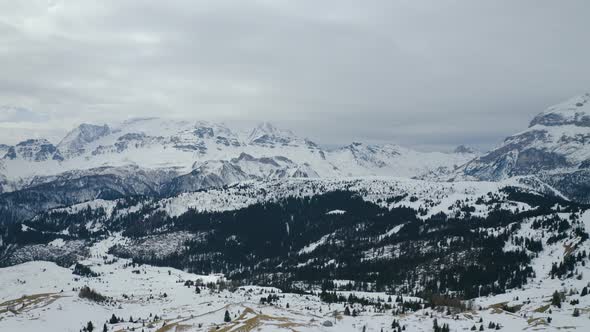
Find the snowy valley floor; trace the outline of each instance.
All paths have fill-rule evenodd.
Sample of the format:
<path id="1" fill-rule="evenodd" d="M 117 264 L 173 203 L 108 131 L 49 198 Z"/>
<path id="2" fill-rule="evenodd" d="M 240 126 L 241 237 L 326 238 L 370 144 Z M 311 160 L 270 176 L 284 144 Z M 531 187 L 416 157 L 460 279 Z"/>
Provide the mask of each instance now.
<path id="1" fill-rule="evenodd" d="M 439 325 L 448 324 L 451 331 L 470 331 L 474 325 L 479 331 L 482 325 L 487 331 L 490 322 L 501 325 L 503 331 L 590 331 L 590 296 L 580 296 L 581 289 L 588 284 L 589 268 L 583 266 L 582 279 L 552 280 L 546 276 L 551 263 L 541 257 L 534 263 L 538 277 L 522 289 L 499 295 L 474 299 L 475 310 L 448 315 L 446 310 L 436 311 L 430 309 L 394 316 L 391 310 L 380 312 L 372 307 L 353 306 L 360 312 L 356 317 L 344 315 L 345 304 L 323 304 L 316 295 L 278 294 L 279 300 L 273 305 L 260 304 L 260 298 L 279 290 L 253 286 L 241 287 L 234 292 L 203 289 L 198 295 L 193 287 L 184 286 L 186 281 L 201 279 L 204 283 L 216 281 L 221 276 L 199 276 L 168 268 L 146 266 L 132 267 L 127 260 L 119 259 L 112 263 L 114 257 L 107 254 L 108 247 L 125 239 L 113 237 L 93 245 L 90 258 L 81 262 L 102 275 L 98 277 L 82 277 L 73 274 L 71 269 L 63 268 L 49 262 L 35 261 L 0 269 L 0 331 L 80 331 L 90 320 L 98 331 L 102 331 L 105 323 L 108 331 L 226 331 L 361 331 L 392 331 L 392 323 L 395 319 L 408 331 L 433 331 L 433 318 L 437 319 Z M 113 300 L 100 303 L 78 297 L 79 289 L 86 285 Z M 555 290 L 564 290 L 567 296 L 561 309 L 550 306 L 551 296 Z M 387 299 L 386 293 L 355 293 L 359 296 Z M 112 324 L 108 323 L 113 314 L 125 321 Z M 514 313 L 501 309 L 503 303 L 516 309 Z M 232 322 L 223 322 L 226 309 L 230 314 Z M 573 316 L 574 306 L 580 310 L 579 318 Z M 571 300 L 579 300 L 579 304 L 571 305 Z M 347 297 L 349 292 L 340 292 Z"/>

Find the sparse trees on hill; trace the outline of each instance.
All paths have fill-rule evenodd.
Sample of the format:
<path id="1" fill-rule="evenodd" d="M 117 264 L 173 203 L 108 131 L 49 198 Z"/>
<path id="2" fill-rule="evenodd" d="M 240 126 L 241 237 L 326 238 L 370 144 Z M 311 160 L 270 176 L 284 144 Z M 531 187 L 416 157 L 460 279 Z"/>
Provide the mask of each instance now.
<path id="1" fill-rule="evenodd" d="M 78 296 L 79 295 L 80 298 L 90 299 L 89 300 L 97 302 L 103 302 L 107 300 L 107 298 L 99 293 L 92 289 L 87 286 L 85 286 L 80 289 Z"/>

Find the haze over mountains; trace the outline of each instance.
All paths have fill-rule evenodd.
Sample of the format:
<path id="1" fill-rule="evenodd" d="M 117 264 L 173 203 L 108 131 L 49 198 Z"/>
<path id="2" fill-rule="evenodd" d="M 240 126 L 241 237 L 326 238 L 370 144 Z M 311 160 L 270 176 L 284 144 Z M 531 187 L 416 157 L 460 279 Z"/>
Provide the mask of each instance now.
<path id="1" fill-rule="evenodd" d="M 287 178 L 327 178 L 381 176 L 415 178 L 433 181 L 499 181 L 515 176 L 534 176 L 561 191 L 566 197 L 583 202 L 589 201 L 590 165 L 590 94 L 585 94 L 548 108 L 533 119 L 528 129 L 507 138 L 495 149 L 480 155 L 469 147 L 461 146 L 451 153 L 416 151 L 393 144 L 373 145 L 356 142 L 334 149 L 327 149 L 288 130 L 278 128 L 268 123 L 262 123 L 248 131 L 233 129 L 218 123 L 184 121 L 150 118 L 129 120 L 117 125 L 82 124 L 70 132 L 57 145 L 42 139 L 29 139 L 12 146 L 0 145 L 0 205 L 3 211 L 21 218 L 29 218 L 46 209 L 73 204 L 94 199 L 112 199 L 133 195 L 162 197 L 214 187 L 221 187 L 242 181 Z"/>

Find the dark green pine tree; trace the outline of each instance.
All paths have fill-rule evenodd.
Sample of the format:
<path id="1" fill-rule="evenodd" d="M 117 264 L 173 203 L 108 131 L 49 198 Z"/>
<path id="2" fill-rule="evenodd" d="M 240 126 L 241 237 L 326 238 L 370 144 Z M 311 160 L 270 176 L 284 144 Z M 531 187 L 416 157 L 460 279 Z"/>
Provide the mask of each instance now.
<path id="1" fill-rule="evenodd" d="M 561 308 L 561 294 L 560 296 L 559 292 L 555 291 L 552 296 L 552 299 L 551 304 L 559 308 Z"/>
<path id="2" fill-rule="evenodd" d="M 351 315 L 350 310 L 348 306 L 346 306 L 344 310 L 344 314 L 345 316 L 349 316 Z"/>
<path id="3" fill-rule="evenodd" d="M 578 308 L 574 308 L 573 315 L 573 317 L 578 317 L 580 316 L 580 312 Z"/>

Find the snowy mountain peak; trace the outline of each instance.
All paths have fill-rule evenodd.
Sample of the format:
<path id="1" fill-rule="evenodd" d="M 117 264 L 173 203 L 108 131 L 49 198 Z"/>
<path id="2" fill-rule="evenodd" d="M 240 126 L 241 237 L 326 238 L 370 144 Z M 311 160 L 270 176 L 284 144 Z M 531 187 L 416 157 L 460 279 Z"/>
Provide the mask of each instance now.
<path id="1" fill-rule="evenodd" d="M 549 108 L 535 117 L 526 130 L 506 138 L 502 144 L 489 152 L 471 161 L 462 168 L 461 173 L 469 179 L 490 180 L 501 180 L 509 177 L 533 175 L 538 177 L 562 191 L 569 199 L 590 200 L 587 189 L 590 184 L 590 138 L 590 94 L 584 94 Z"/>
<path id="2" fill-rule="evenodd" d="M 532 127 L 536 125 L 549 126 L 572 125 L 584 127 L 590 127 L 590 93 L 585 93 L 587 94 L 580 95 L 570 99 L 562 103 L 550 107 L 545 111 L 536 116 L 530 123 L 529 127 Z"/>
<path id="3" fill-rule="evenodd" d="M 106 125 L 82 124 L 67 134 L 58 145 L 58 148 L 64 156 L 74 156 L 83 154 L 85 152 L 85 148 L 87 144 L 92 142 L 111 133 L 110 127 Z"/>
<path id="4" fill-rule="evenodd" d="M 251 144 L 260 145 L 288 145 L 300 139 L 291 131 L 286 129 L 279 128 L 268 122 L 262 122 L 255 127 L 251 132 L 248 138 L 248 142 Z"/>

